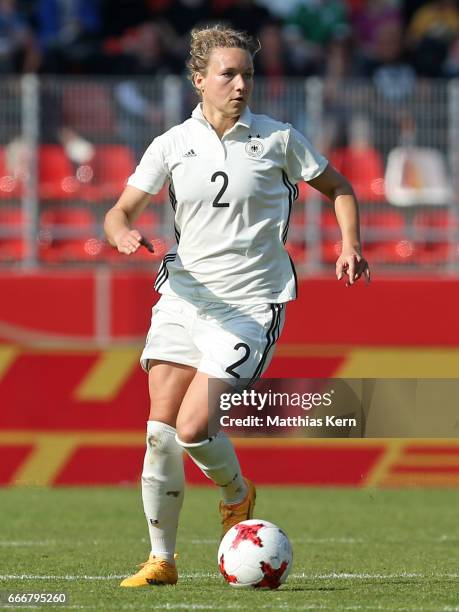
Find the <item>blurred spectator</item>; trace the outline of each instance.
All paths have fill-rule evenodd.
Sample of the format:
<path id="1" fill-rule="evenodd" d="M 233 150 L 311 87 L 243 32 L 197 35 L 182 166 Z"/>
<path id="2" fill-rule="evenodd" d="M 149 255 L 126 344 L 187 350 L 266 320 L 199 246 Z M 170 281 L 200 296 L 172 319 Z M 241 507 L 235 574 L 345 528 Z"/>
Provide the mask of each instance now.
<path id="1" fill-rule="evenodd" d="M 139 26 L 126 40 L 124 53 L 115 61 L 116 73 L 134 78 L 124 79 L 115 86 L 114 93 L 119 111 L 119 123 L 118 128 L 123 140 L 133 148 L 139 156 L 149 143 L 163 129 L 163 101 L 162 96 L 160 103 L 154 103 L 151 98 L 152 86 L 151 78 L 179 72 L 183 67 L 181 62 L 169 52 L 165 40 L 163 31 L 158 23 L 150 22 Z M 142 76 L 149 77 L 148 81 L 136 78 Z"/>
<path id="2" fill-rule="evenodd" d="M 349 118 L 352 113 L 352 105 L 348 97 L 343 94 L 347 82 L 357 76 L 356 71 L 357 67 L 353 57 L 353 48 L 349 39 L 337 40 L 332 41 L 328 46 L 326 52 L 323 74 L 324 115 L 325 119 L 321 136 L 320 148 L 326 155 L 333 149 L 346 146 L 348 142 L 348 136 Z"/>
<path id="3" fill-rule="evenodd" d="M 341 0 L 298 0 L 293 10 L 288 19 L 288 23 L 296 27 L 303 38 L 311 43 L 318 45 L 325 45 L 335 38 L 341 38 L 349 34 L 349 27 L 347 19 L 347 14 L 345 2 Z"/>
<path id="4" fill-rule="evenodd" d="M 304 108 L 299 109 L 292 103 L 292 99 L 289 93 L 289 85 L 287 78 L 296 75 L 296 68 L 292 60 L 291 54 L 282 35 L 281 23 L 272 21 L 262 26 L 258 34 L 261 45 L 260 51 L 255 55 L 254 64 L 256 78 L 260 77 L 264 79 L 263 83 L 258 85 L 262 88 L 261 98 L 263 102 L 262 107 L 256 112 L 268 113 L 283 121 L 288 121 L 304 127 Z"/>
<path id="5" fill-rule="evenodd" d="M 117 36 L 121 36 L 127 29 L 135 27 L 151 19 L 150 10 L 145 0 L 101 0 L 102 34 L 104 38 Z"/>
<path id="6" fill-rule="evenodd" d="M 359 54 L 370 59 L 374 58 L 377 54 L 377 47 L 380 37 L 380 30 L 389 24 L 395 24 L 400 30 L 402 26 L 402 19 L 400 11 L 395 0 L 363 0 L 358 8 L 353 11 L 351 15 L 351 19 L 354 35 L 358 42 L 358 46 Z"/>
<path id="7" fill-rule="evenodd" d="M 357 151 L 362 151 L 369 150 L 373 145 L 373 140 L 371 132 L 370 120 L 366 116 L 359 114 L 352 115 L 349 125 L 349 147 Z"/>
<path id="8" fill-rule="evenodd" d="M 334 90 L 339 97 L 339 91 L 344 85 L 344 80 L 358 76 L 357 71 L 357 65 L 354 60 L 353 46 L 352 42 L 349 38 L 332 40 L 326 48 L 325 53 L 325 62 L 320 74 L 323 74 L 325 81 L 325 90 Z"/>
<path id="9" fill-rule="evenodd" d="M 400 2 L 403 22 L 404 30 L 411 21 L 413 16 L 417 11 L 420 8 L 426 4 L 428 0 L 401 0 Z"/>
<path id="10" fill-rule="evenodd" d="M 39 64 L 39 56 L 37 52 L 37 48 L 32 30 L 20 16 L 15 0 L 0 0 L 0 73 L 4 74 L 16 72 L 35 72 Z"/>
<path id="11" fill-rule="evenodd" d="M 298 0 L 292 12 L 287 19 L 287 27 L 285 31 L 288 43 L 295 55 L 295 63 L 301 67 L 301 73 L 306 74 L 313 72 L 321 72 L 325 56 L 324 47 L 334 39 L 346 38 L 350 33 L 345 3 L 341 0 Z"/>
<path id="12" fill-rule="evenodd" d="M 202 25 L 208 22 L 217 21 L 214 14 L 211 0 L 174 0 L 157 16 L 161 21 L 162 27 L 177 55 L 182 58 L 183 65 L 188 57 L 189 45 L 189 37 L 191 29 L 198 25 Z"/>
<path id="13" fill-rule="evenodd" d="M 454 0 L 435 0 L 417 10 L 408 26 L 407 35 L 407 43 L 413 54 L 413 62 L 418 74 L 433 78 L 441 76 L 442 66 L 446 59 L 449 47 L 459 34 L 459 10 Z"/>
<path id="14" fill-rule="evenodd" d="M 455 78 L 459 77 L 459 35 L 452 43 L 449 48 L 447 56 L 443 65 L 443 75 L 448 78 Z"/>
<path id="15" fill-rule="evenodd" d="M 222 20 L 238 30 L 244 30 L 248 32 L 252 35 L 257 35 L 261 27 L 270 20 L 272 16 L 269 10 L 264 7 L 259 5 L 255 0 L 234 0 L 232 4 L 224 11 L 216 15 L 219 21 Z"/>
<path id="16" fill-rule="evenodd" d="M 51 87 L 45 85 L 40 88 L 39 132 L 38 136 L 40 144 L 57 144 L 62 146 L 66 155 L 75 166 L 86 163 L 93 157 L 95 150 L 92 144 L 72 127 L 66 124 L 62 110 L 62 97 Z M 19 81 L 8 81 L 2 92 L 2 116 L 9 109 L 10 121 L 2 123 L 1 127 L 8 126 L 8 131 L 1 129 L 0 142 L 5 146 L 6 164 L 10 174 L 16 178 L 24 177 L 27 166 L 30 162 L 30 148 L 28 143 L 20 132 L 20 128 L 17 116 L 17 106 L 20 102 L 21 91 Z"/>
<path id="17" fill-rule="evenodd" d="M 52 73 L 81 72 L 91 72 L 93 67 L 92 63 L 98 58 L 100 35 L 102 22 L 100 0 L 37 0 L 37 19 L 38 35 L 44 55 L 43 71 Z"/>
<path id="18" fill-rule="evenodd" d="M 153 22 L 142 23 L 138 28 L 128 30 L 122 38 L 116 39 L 118 43 L 114 49 L 115 53 L 109 58 L 111 74 L 154 76 L 180 72 L 183 68 L 182 62 L 176 56 L 171 53 L 166 35 L 160 24 Z"/>
<path id="19" fill-rule="evenodd" d="M 3 146 L 17 136 L 19 130 L 21 125 L 21 84 L 19 80 L 15 78 L 8 78 L 1 74 L 0 109 L 1 107 L 0 118 L 0 146 Z"/>
<path id="20" fill-rule="evenodd" d="M 146 0 L 146 4 L 151 14 L 159 14 L 172 5 L 175 0 Z"/>
<path id="21" fill-rule="evenodd" d="M 257 76 L 268 77 L 284 77 L 295 76 L 296 69 L 288 47 L 283 36 L 280 23 L 275 21 L 270 21 L 261 26 L 259 30 L 258 35 L 261 45 L 261 49 L 255 56 L 254 60 L 255 72 Z"/>
<path id="22" fill-rule="evenodd" d="M 417 106 L 413 104 L 413 97 L 416 91 L 416 74 L 406 55 L 402 28 L 401 24 L 389 21 L 380 28 L 374 49 L 374 57 L 366 61 L 363 66 L 363 76 L 369 77 L 375 86 L 374 94 L 375 98 L 369 102 L 368 106 L 371 110 L 376 146 L 383 155 L 387 155 L 389 150 L 401 142 L 411 138 L 416 129 L 417 119 L 415 115 Z"/>
<path id="23" fill-rule="evenodd" d="M 299 0 L 257 0 L 258 4 L 266 8 L 275 16 L 284 20 L 288 18 L 288 17 L 293 11 Z"/>
<path id="24" fill-rule="evenodd" d="M 40 87 L 40 132 L 39 136 L 41 143 L 48 144 L 58 144 L 62 145 L 68 158 L 76 165 L 88 162 L 94 154 L 94 147 L 87 139 L 87 135 L 82 136 L 75 127 L 68 123 L 65 116 L 64 109 L 62 92 L 57 91 L 49 82 Z"/>
<path id="25" fill-rule="evenodd" d="M 393 20 L 389 20 L 384 24 L 380 26 L 373 46 L 372 57 L 367 57 L 364 64 L 363 75 L 371 78 L 382 96 L 395 103 L 402 101 L 412 94 L 415 84 L 415 72 L 407 60 L 404 49 L 402 25 Z"/>
<path id="26" fill-rule="evenodd" d="M 179 38 L 186 37 L 191 29 L 196 25 L 213 19 L 214 17 L 210 0 L 174 0 L 162 13 L 162 18 L 167 21 Z"/>

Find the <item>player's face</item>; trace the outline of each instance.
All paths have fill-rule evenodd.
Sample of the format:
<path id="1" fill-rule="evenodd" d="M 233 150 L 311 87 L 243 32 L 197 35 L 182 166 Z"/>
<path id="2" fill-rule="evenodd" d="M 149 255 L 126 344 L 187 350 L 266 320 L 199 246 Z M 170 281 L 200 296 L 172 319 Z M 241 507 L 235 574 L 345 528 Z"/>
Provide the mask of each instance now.
<path id="1" fill-rule="evenodd" d="M 248 103 L 253 87 L 253 63 L 250 54 L 245 50 L 237 48 L 217 48 L 212 50 L 205 75 L 198 74 L 195 80 L 197 87 L 201 90 L 205 106 L 219 112 L 228 117 L 239 117 Z"/>

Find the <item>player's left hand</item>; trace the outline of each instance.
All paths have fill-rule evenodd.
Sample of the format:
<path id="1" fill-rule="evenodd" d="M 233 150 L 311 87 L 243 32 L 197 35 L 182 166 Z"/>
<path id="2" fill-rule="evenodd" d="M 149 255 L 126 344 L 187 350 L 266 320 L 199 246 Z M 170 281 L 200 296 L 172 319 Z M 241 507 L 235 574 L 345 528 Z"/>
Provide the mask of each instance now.
<path id="1" fill-rule="evenodd" d="M 362 255 L 354 249 L 343 250 L 336 263 L 336 275 L 338 280 L 341 280 L 345 274 L 349 277 L 345 286 L 353 285 L 362 275 L 364 277 L 367 283 L 369 283 L 371 279 L 370 271 L 368 263 Z"/>

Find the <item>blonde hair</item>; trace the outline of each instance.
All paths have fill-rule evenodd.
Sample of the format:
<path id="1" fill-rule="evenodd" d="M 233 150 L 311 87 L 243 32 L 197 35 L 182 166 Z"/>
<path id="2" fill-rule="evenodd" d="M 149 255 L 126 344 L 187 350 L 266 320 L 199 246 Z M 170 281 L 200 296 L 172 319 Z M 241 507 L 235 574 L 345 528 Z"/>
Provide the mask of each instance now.
<path id="1" fill-rule="evenodd" d="M 220 24 L 203 28 L 196 28 L 191 31 L 190 58 L 187 63 L 189 74 L 188 76 L 196 90 L 197 89 L 194 83 L 194 78 L 197 73 L 205 74 L 209 61 L 210 55 L 213 49 L 218 48 L 238 48 L 246 50 L 252 57 L 258 52 L 261 46 L 259 41 L 253 38 L 245 32 L 235 30 Z"/>

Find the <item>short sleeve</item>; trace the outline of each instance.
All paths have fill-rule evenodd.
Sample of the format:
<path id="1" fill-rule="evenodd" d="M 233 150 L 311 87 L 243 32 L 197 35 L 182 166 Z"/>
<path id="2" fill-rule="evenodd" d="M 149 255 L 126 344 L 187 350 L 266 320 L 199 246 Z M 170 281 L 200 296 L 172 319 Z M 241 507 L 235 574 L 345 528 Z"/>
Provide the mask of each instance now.
<path id="1" fill-rule="evenodd" d="M 328 164 L 328 160 L 317 151 L 304 135 L 297 130 L 290 126 L 286 155 L 287 174 L 295 183 L 301 180 L 309 181 L 320 175 L 325 169 Z"/>
<path id="2" fill-rule="evenodd" d="M 151 194 L 155 194 L 159 192 L 163 186 L 168 176 L 168 170 L 166 167 L 161 149 L 161 142 L 157 137 L 150 145 L 145 152 L 139 164 L 136 168 L 134 173 L 128 179 L 127 184 L 134 187 Z"/>

